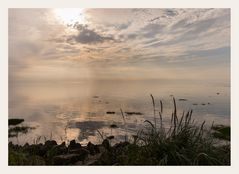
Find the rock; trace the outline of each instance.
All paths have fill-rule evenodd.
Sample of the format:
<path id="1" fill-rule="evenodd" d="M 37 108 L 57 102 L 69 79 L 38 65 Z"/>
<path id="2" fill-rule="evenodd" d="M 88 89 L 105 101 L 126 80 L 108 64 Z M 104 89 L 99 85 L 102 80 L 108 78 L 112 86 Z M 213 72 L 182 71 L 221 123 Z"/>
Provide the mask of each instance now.
<path id="1" fill-rule="evenodd" d="M 99 150 L 99 153 L 103 153 L 108 150 L 102 145 L 96 145 L 98 150 Z"/>
<path id="2" fill-rule="evenodd" d="M 83 161 L 78 161 L 73 165 L 82 166 L 83 165 Z"/>
<path id="3" fill-rule="evenodd" d="M 20 149 L 22 147 L 17 144 L 13 144 L 12 142 L 9 142 L 8 145 L 8 147 L 13 149 L 16 150 Z"/>
<path id="4" fill-rule="evenodd" d="M 95 149 L 95 145 L 90 142 L 87 144 L 87 149 L 91 155 L 94 155 L 96 153 Z"/>
<path id="5" fill-rule="evenodd" d="M 104 148 L 105 147 L 107 149 L 111 148 L 110 147 L 110 144 L 108 139 L 104 139 L 106 140 L 103 140 L 102 144 Z"/>
<path id="6" fill-rule="evenodd" d="M 110 140 L 114 139 L 114 136 L 110 135 L 112 136 L 108 136 L 107 139 Z"/>
<path id="7" fill-rule="evenodd" d="M 87 166 L 91 166 L 98 165 L 98 160 L 97 159 L 93 159 L 88 161 L 86 161 L 88 162 L 84 164 Z"/>
<path id="8" fill-rule="evenodd" d="M 12 125 L 15 126 L 25 121 L 23 120 L 25 119 L 20 119 L 14 118 L 16 119 L 12 118 L 14 119 L 8 119 L 8 125 Z"/>
<path id="9" fill-rule="evenodd" d="M 23 147 L 25 148 L 29 147 L 29 144 L 27 143 L 25 143 Z"/>
<path id="10" fill-rule="evenodd" d="M 181 101 L 187 101 L 187 99 L 181 98 L 177 100 Z"/>
<path id="11" fill-rule="evenodd" d="M 12 142 L 10 142 L 8 143 L 8 147 L 9 147 L 13 148 L 14 146 Z"/>
<path id="12" fill-rule="evenodd" d="M 47 140 L 45 143 L 45 147 L 46 145 L 49 149 L 58 144 L 57 143 L 55 140 Z"/>
<path id="13" fill-rule="evenodd" d="M 80 155 L 82 160 L 84 160 L 88 155 L 89 154 L 91 153 L 86 149 L 84 148 L 77 148 L 79 149 L 75 149 L 69 150 L 70 155 L 71 154 L 79 154 Z"/>
<path id="14" fill-rule="evenodd" d="M 106 114 L 115 114 L 115 112 L 113 111 L 107 111 Z"/>
<path id="15" fill-rule="evenodd" d="M 62 141 L 61 146 L 66 146 L 66 144 L 67 143 L 63 142 Z"/>
<path id="16" fill-rule="evenodd" d="M 60 155 L 53 157 L 53 164 L 56 165 L 70 165 L 76 163 L 77 161 L 81 161 L 81 155 L 77 154 L 66 154 L 64 155 Z"/>
<path id="17" fill-rule="evenodd" d="M 100 153 L 92 156 L 92 155 L 89 156 L 84 163 L 84 165 L 88 166 L 91 165 L 98 165 L 98 161 L 102 154 Z"/>
<path id="18" fill-rule="evenodd" d="M 59 155 L 66 154 L 68 151 L 67 147 L 61 144 L 62 145 L 59 145 L 53 146 L 51 150 L 50 150 L 52 155 L 54 156 Z"/>
<path id="19" fill-rule="evenodd" d="M 69 145 L 68 148 L 71 149 L 76 149 L 81 148 L 81 144 L 80 143 L 76 143 L 76 141 L 75 140 L 71 140 Z"/>
<path id="20" fill-rule="evenodd" d="M 48 147 L 43 145 L 39 147 L 39 154 L 38 155 L 43 157 L 43 155 L 44 157 L 49 149 L 47 148 Z"/>
<path id="21" fill-rule="evenodd" d="M 111 124 L 110 127 L 111 128 L 117 128 L 119 127 L 115 124 Z"/>

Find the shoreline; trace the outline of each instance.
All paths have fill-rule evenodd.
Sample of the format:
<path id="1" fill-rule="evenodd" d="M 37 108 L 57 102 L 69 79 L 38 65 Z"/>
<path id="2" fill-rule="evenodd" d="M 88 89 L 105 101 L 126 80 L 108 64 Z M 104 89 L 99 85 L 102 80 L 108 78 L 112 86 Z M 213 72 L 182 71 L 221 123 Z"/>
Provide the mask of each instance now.
<path id="1" fill-rule="evenodd" d="M 63 141 L 60 145 L 54 140 L 46 140 L 44 144 L 43 143 L 19 145 L 11 142 L 8 143 L 9 151 L 9 166 L 30 165 L 72 165 L 82 165 L 86 166 L 99 165 L 105 166 L 112 165 L 230 165 L 230 138 L 227 134 L 231 127 L 220 125 L 215 125 L 212 129 L 213 140 L 218 139 L 216 140 L 222 139 L 216 144 L 208 144 L 211 140 L 205 140 L 201 137 L 196 147 L 200 149 L 195 149 L 195 147 L 189 147 L 190 144 L 185 140 L 181 142 L 176 142 L 182 139 L 181 135 L 175 135 L 179 137 L 169 137 L 166 139 L 161 138 L 158 144 L 151 139 L 147 144 L 139 144 L 139 137 L 134 137 L 134 142 L 124 141 L 111 145 L 110 139 L 104 139 L 101 144 L 94 144 L 90 142 L 85 146 L 73 140 L 71 140 L 68 146 Z M 175 157 L 180 152 L 182 156 L 185 155 L 185 157 L 176 161 L 171 159 L 170 154 Z M 198 157 L 204 154 L 211 153 L 213 164 L 206 156 Z M 196 151 L 189 155 L 187 151 L 190 151 L 190 149 Z M 172 160 L 165 161 L 165 155 Z M 203 144 L 210 147 L 202 147 Z M 155 134 L 146 136 L 153 136 L 154 139 Z M 208 149 L 213 149 L 212 152 Z M 164 155 L 161 154 L 163 150 Z M 179 145 L 180 149 L 177 149 Z M 182 153 L 181 149 L 184 149 Z M 206 142 L 199 142 L 204 141 Z"/>
<path id="2" fill-rule="evenodd" d="M 220 125 L 212 125 L 208 128 L 205 121 L 199 124 L 192 118 L 192 109 L 179 116 L 177 110 L 176 101 L 173 96 L 173 111 L 171 115 L 170 126 L 166 128 L 163 121 L 163 105 L 161 100 L 160 103 L 160 107 L 157 114 L 156 112 L 155 101 L 153 96 L 151 94 L 154 114 L 154 121 L 145 120 L 143 124 L 148 125 L 143 129 L 138 131 L 136 135 L 131 135 L 127 134 L 126 122 L 124 113 L 121 109 L 122 118 L 125 132 L 125 141 L 120 141 L 113 145 L 111 145 L 111 140 L 115 139 L 114 135 L 109 136 L 105 136 L 96 128 L 103 142 L 99 144 L 95 144 L 88 142 L 87 146 L 83 146 L 72 139 L 67 147 L 64 141 L 60 144 L 51 138 L 43 143 L 36 143 L 40 141 L 35 141 L 35 144 L 29 145 L 27 142 L 24 146 L 19 145 L 15 145 L 10 141 L 8 145 L 9 149 L 9 165 L 95 165 L 100 165 L 104 166 L 113 165 L 161 165 L 165 166 L 172 165 L 218 165 L 222 166 L 230 165 L 230 158 L 231 154 L 230 145 L 230 126 Z M 11 130 L 23 131 L 27 131 L 32 127 L 25 127 L 23 128 L 16 126 L 25 120 L 20 119 L 9 120 L 9 135 L 11 135 Z M 114 128 L 118 126 L 112 123 L 111 127 Z M 14 124 L 15 129 L 11 128 Z M 18 137 L 18 132 L 16 134 Z"/>

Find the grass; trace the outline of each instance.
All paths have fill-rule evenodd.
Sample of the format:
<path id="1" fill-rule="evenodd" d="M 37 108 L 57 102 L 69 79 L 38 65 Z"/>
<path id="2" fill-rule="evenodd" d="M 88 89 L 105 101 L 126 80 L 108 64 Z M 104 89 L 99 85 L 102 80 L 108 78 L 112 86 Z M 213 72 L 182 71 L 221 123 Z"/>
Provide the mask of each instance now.
<path id="1" fill-rule="evenodd" d="M 154 117 L 152 122 L 149 120 L 145 120 L 146 127 L 143 129 L 138 131 L 137 135 L 133 135 L 131 141 L 127 131 L 127 125 L 124 113 L 122 109 L 120 109 L 125 129 L 125 142 L 120 142 L 113 146 L 109 145 L 110 147 L 97 158 L 97 162 L 93 165 L 230 165 L 230 127 L 221 125 L 213 125 L 210 127 L 205 127 L 205 120 L 200 124 L 196 123 L 192 118 L 193 110 L 188 111 L 179 116 L 177 110 L 176 99 L 173 96 L 173 110 L 171 116 L 170 124 L 169 128 L 164 125 L 163 101 L 159 101 L 159 109 L 156 108 L 156 103 L 152 94 L 151 96 L 153 107 Z M 43 164 L 49 161 L 48 157 L 42 161 L 42 158 L 35 155 L 29 155 L 28 153 L 9 147 L 9 164 L 26 165 L 24 164 L 32 165 Z M 103 141 L 105 143 L 115 136 L 105 137 L 104 134 L 97 130 Z M 223 143 L 219 143 L 219 139 L 223 141 Z M 112 123 L 111 127 L 116 127 Z"/>
<path id="2" fill-rule="evenodd" d="M 37 155 L 33 155 L 17 150 L 15 150 L 11 148 L 9 148 L 9 154 L 8 159 L 9 157 L 8 161 L 9 159 L 9 165 L 14 165 L 12 166 L 19 165 L 45 165 L 45 160 L 41 157 Z"/>
<path id="3" fill-rule="evenodd" d="M 154 122 L 145 119 L 145 123 L 149 125 L 146 129 L 140 130 L 138 134 L 133 137 L 133 143 L 129 144 L 127 148 L 125 148 L 123 152 L 116 154 L 118 153 L 111 152 L 110 156 L 114 156 L 114 162 L 119 165 L 230 165 L 230 142 L 224 142 L 223 145 L 218 145 L 217 137 L 218 138 L 229 140 L 230 138 L 230 127 L 218 126 L 213 126 L 209 128 L 205 128 L 205 120 L 200 124 L 196 124 L 192 118 L 192 109 L 185 114 L 184 113 L 179 117 L 177 112 L 177 108 L 175 98 L 173 98 L 173 111 L 171 117 L 170 127 L 166 129 L 163 123 L 163 106 L 162 101 L 160 101 L 159 122 L 157 122 L 156 107 L 155 101 L 153 95 L 151 95 L 153 105 L 154 117 Z M 223 136 L 226 135 L 226 138 Z"/>
<path id="4" fill-rule="evenodd" d="M 230 132 L 229 128 L 224 129 L 216 127 L 209 128 L 208 130 L 204 128 L 205 121 L 199 125 L 195 123 L 192 119 L 192 115 L 193 111 L 191 110 L 184 114 L 179 118 L 177 112 L 177 108 L 175 98 L 173 98 L 173 102 L 174 106 L 173 111 L 171 117 L 170 128 L 166 129 L 163 124 L 163 105 L 161 100 L 160 103 L 160 110 L 158 114 L 159 118 L 159 123 L 156 122 L 156 116 L 155 101 L 153 96 L 151 95 L 153 105 L 154 113 L 154 124 L 148 120 L 144 121 L 151 127 L 141 131 L 137 137 L 138 140 L 134 140 L 135 144 L 137 148 L 133 150 L 133 154 L 129 148 L 127 159 L 127 163 L 133 164 L 150 165 L 230 165 L 230 144 L 225 144 L 221 146 L 217 146 L 214 133 L 212 133 L 212 129 L 216 129 L 222 132 Z M 159 128 L 156 127 L 159 125 Z M 138 152 L 134 152 L 135 150 Z"/>

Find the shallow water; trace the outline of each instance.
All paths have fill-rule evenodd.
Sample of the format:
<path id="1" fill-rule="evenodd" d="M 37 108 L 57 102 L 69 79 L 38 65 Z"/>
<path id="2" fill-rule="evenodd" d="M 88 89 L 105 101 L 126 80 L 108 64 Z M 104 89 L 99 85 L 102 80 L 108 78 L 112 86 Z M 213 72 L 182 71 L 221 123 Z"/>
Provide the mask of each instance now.
<path id="1" fill-rule="evenodd" d="M 129 135 L 134 134 L 145 126 L 144 119 L 153 120 L 153 108 L 150 94 L 154 94 L 157 109 L 159 109 L 159 100 L 163 100 L 163 111 L 164 125 L 168 124 L 173 109 L 172 94 L 176 99 L 179 116 L 184 111 L 193 109 L 193 118 L 198 122 L 205 120 L 210 125 L 213 121 L 218 124 L 230 124 L 230 89 L 229 85 L 221 83 L 195 82 L 190 81 L 180 82 L 161 80 L 99 80 L 91 81 L 84 80 L 75 82 L 70 81 L 54 82 L 17 82 L 9 84 L 9 118 L 25 118 L 23 125 L 29 125 L 37 128 L 32 130 L 27 134 L 21 134 L 16 138 L 8 138 L 15 143 L 24 144 L 25 142 L 32 143 L 41 136 L 40 142 L 51 138 L 60 142 L 75 139 L 84 144 L 90 141 L 96 143 L 101 141 L 98 130 L 105 136 L 114 135 L 116 141 L 124 139 L 126 134 Z M 143 115 L 128 115 L 124 113 L 126 120 L 126 128 L 121 114 L 120 108 L 125 112 L 141 112 Z M 109 128 L 111 124 L 115 124 L 119 127 L 114 129 Z M 115 114 L 106 114 L 107 111 L 115 112 Z M 178 99 L 186 99 L 186 101 L 182 100 Z"/>

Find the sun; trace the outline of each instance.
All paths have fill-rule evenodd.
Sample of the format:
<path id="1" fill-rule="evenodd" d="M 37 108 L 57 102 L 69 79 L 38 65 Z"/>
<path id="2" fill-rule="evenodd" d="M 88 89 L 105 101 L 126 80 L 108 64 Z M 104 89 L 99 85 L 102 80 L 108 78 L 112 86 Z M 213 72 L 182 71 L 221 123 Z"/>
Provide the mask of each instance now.
<path id="1" fill-rule="evenodd" d="M 64 24 L 69 25 L 69 24 L 73 24 L 77 22 L 83 24 L 85 23 L 84 10 L 80 8 L 60 8 L 58 9 L 54 9 L 54 13 L 57 19 Z"/>

